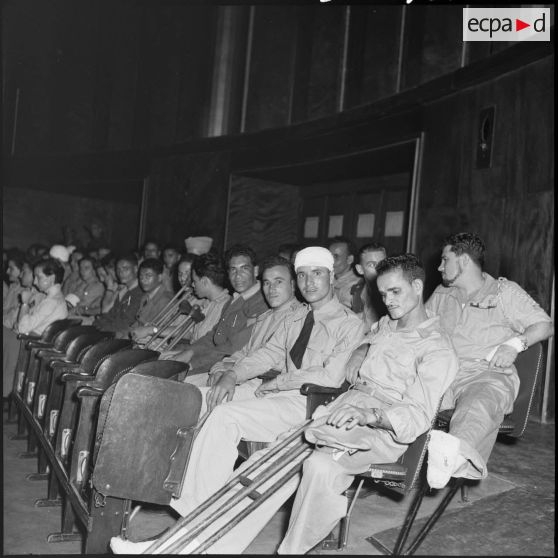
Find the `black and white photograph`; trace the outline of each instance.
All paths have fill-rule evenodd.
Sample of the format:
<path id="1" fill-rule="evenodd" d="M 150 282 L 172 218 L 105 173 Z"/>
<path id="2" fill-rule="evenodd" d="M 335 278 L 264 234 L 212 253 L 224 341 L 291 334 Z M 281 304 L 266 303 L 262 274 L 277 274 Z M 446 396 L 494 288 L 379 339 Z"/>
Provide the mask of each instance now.
<path id="1" fill-rule="evenodd" d="M 191 0 L 4 0 L 0 5 L 2 90 L 3 397 L 3 555 L 226 554 L 493 556 L 555 556 L 555 530 L 554 5 L 416 0 L 195 1 Z"/>

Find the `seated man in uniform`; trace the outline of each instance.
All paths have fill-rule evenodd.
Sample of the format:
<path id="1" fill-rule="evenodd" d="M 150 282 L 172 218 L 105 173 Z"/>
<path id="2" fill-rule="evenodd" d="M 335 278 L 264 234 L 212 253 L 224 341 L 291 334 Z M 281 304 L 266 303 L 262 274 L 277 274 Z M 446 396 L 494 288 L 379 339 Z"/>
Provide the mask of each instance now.
<path id="1" fill-rule="evenodd" d="M 139 285 L 144 294 L 140 303 L 138 312 L 135 320 L 130 327 L 119 331 L 117 336 L 122 337 L 126 337 L 129 333 L 134 341 L 141 343 L 146 341 L 155 333 L 154 328 L 155 319 L 170 301 L 172 298 L 172 294 L 165 290 L 162 285 L 163 264 L 160 260 L 152 258 L 147 258 L 140 264 L 138 278 Z"/>
<path id="2" fill-rule="evenodd" d="M 362 321 L 350 310 L 338 302 L 333 290 L 333 255 L 324 247 L 311 247 L 301 250 L 296 257 L 295 266 L 298 287 L 309 305 L 300 307 L 296 317 L 283 325 L 264 346 L 237 362 L 232 370 L 225 373 L 231 375 L 237 385 L 234 400 L 216 406 L 208 417 L 194 442 L 180 498 L 172 501 L 170 505 L 183 516 L 193 510 L 222 486 L 231 474 L 238 455 L 237 446 L 241 438 L 255 441 L 272 442 L 281 434 L 304 420 L 306 411 L 306 399 L 299 391 L 302 384 L 309 382 L 338 387 L 345 380 L 345 366 L 351 353 L 362 340 L 364 332 Z M 146 549 L 152 542 L 133 543 L 114 536 L 110 543 L 114 553 L 138 553 Z M 255 390 L 246 380 L 254 377 L 271 368 L 279 369 L 281 373 L 275 378 L 264 382 Z M 238 544 L 246 542 L 240 537 Z"/>
<path id="3" fill-rule="evenodd" d="M 84 316 L 83 323 L 92 323 L 94 316 L 100 314 L 101 308 L 101 303 L 104 293 L 105 287 L 98 278 L 94 260 L 87 256 L 80 259 L 79 264 L 79 272 L 81 280 L 74 292 L 69 294 L 75 296 L 79 302 L 69 311 L 70 316 Z M 72 300 L 68 296 L 67 301 Z"/>
<path id="4" fill-rule="evenodd" d="M 339 236 L 333 238 L 330 243 L 329 249 L 333 255 L 334 259 L 334 274 L 335 280 L 334 285 L 335 293 L 341 303 L 350 308 L 351 308 L 351 289 L 359 280 L 353 269 L 355 247 L 352 241 L 344 237 Z"/>
<path id="5" fill-rule="evenodd" d="M 355 268 L 358 274 L 362 277 L 360 281 L 352 286 L 351 291 L 351 307 L 354 312 L 361 315 L 367 327 L 370 328 L 381 316 L 385 315 L 385 307 L 380 297 L 376 283 L 377 274 L 376 269 L 378 263 L 387 257 L 385 247 L 378 243 L 372 242 L 361 247 L 358 252 L 357 261 Z"/>
<path id="6" fill-rule="evenodd" d="M 97 328 L 103 331 L 118 332 L 127 331 L 135 320 L 144 292 L 139 288 L 137 275 L 138 269 L 137 257 L 131 254 L 118 258 L 116 265 L 116 273 L 119 284 L 114 294 L 115 300 L 109 311 L 96 317 L 93 323 Z"/>
<path id="7" fill-rule="evenodd" d="M 183 287 L 187 284 L 184 280 L 186 269 L 191 279 L 187 280 L 193 284 L 193 290 L 187 290 L 182 300 L 187 300 L 192 306 L 198 305 L 201 309 L 205 318 L 189 327 L 180 340 L 174 353 L 165 350 L 165 358 L 169 359 L 172 354 L 176 355 L 184 351 L 187 346 L 201 338 L 214 328 L 220 319 L 224 308 L 231 298 L 225 286 L 226 278 L 226 272 L 219 257 L 212 253 L 208 253 L 199 256 L 189 255 L 179 262 L 179 279 Z M 164 337 L 173 332 L 179 324 L 183 323 L 188 317 L 184 314 L 180 314 L 167 328 L 158 334 Z"/>
<path id="8" fill-rule="evenodd" d="M 258 316 L 249 341 L 244 347 L 214 365 L 208 375 L 193 376 L 189 381 L 198 386 L 204 386 L 208 383 L 213 387 L 206 389 L 202 388 L 202 393 L 206 391 L 207 406 L 210 410 L 225 400 L 229 401 L 233 399 L 236 385 L 234 374 L 227 373 L 234 370 L 235 365 L 268 342 L 279 328 L 288 328 L 291 320 L 300 314 L 302 304 L 295 298 L 295 278 L 294 269 L 290 261 L 278 256 L 266 258 L 262 264 L 262 290 L 270 309 Z M 252 384 L 254 392 L 262 382 L 261 378 L 253 378 L 245 380 Z"/>
<path id="9" fill-rule="evenodd" d="M 242 245 L 235 245 L 228 250 L 225 255 L 229 279 L 234 291 L 232 299 L 225 305 L 218 323 L 207 333 L 195 342 L 191 344 L 189 348 L 178 354 L 163 355 L 163 358 L 189 363 L 190 367 L 189 376 L 197 374 L 207 373 L 212 365 L 243 347 L 248 341 L 257 317 L 268 309 L 260 289 L 260 284 L 257 279 L 258 271 L 255 254 L 250 247 Z"/>
<path id="10" fill-rule="evenodd" d="M 449 433 L 434 430 L 429 446 L 428 482 L 432 488 L 443 488 L 452 476 L 478 479 L 487 477 L 487 462 L 504 416 L 511 412 L 519 387 L 519 378 L 513 364 L 518 354 L 534 344 L 550 337 L 554 333 L 551 319 L 533 299 L 517 284 L 504 278 L 495 279 L 483 271 L 485 244 L 476 234 L 459 232 L 444 239 L 440 267 L 443 284 L 437 287 L 427 303 L 427 308 L 440 316 L 441 324 L 450 335 L 459 359 L 459 371 L 456 379 L 451 385 L 442 402 L 442 409 L 455 409 L 449 427 Z"/>

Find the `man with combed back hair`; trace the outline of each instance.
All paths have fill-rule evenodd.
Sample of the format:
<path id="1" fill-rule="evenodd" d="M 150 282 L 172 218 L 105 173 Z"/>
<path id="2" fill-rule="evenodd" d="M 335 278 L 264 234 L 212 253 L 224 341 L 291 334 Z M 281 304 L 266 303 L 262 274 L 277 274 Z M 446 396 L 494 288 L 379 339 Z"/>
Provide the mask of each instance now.
<path id="1" fill-rule="evenodd" d="M 205 376 L 209 376 L 209 382 L 210 388 L 202 388 L 202 393 L 206 396 L 207 406 L 210 410 L 224 401 L 237 400 L 246 392 L 250 398 L 263 381 L 257 377 L 246 378 L 242 385 L 242 389 L 236 391 L 237 379 L 234 370 L 236 365 L 255 351 L 267 344 L 279 329 L 288 328 L 290 323 L 300 315 L 302 304 L 295 298 L 295 280 L 294 269 L 290 261 L 278 256 L 266 258 L 262 263 L 262 290 L 267 302 L 271 308 L 258 317 L 250 338 L 247 344 L 230 356 L 212 366 L 209 375 L 198 375 L 192 377 L 188 380 L 198 386 L 205 386 L 207 381 Z"/>
<path id="2" fill-rule="evenodd" d="M 207 373 L 212 365 L 244 346 L 248 341 L 257 317 L 268 309 L 260 288 L 260 284 L 257 279 L 258 273 L 258 267 L 254 251 L 246 245 L 235 245 L 226 251 L 225 258 L 229 279 L 234 291 L 232 299 L 228 301 L 224 307 L 219 321 L 213 328 L 184 351 L 163 357 L 173 360 L 188 363 L 190 367 L 189 376 Z"/>
<path id="3" fill-rule="evenodd" d="M 443 285 L 438 286 L 427 303 L 427 308 L 440 316 L 442 325 L 450 335 L 459 359 L 459 373 L 444 397 L 442 409 L 455 409 L 450 424 L 449 433 L 434 430 L 429 446 L 428 482 L 432 488 L 443 488 L 452 476 L 478 479 L 487 477 L 487 462 L 504 416 L 511 412 L 519 387 L 519 379 L 514 363 L 518 354 L 532 345 L 548 338 L 553 334 L 552 320 L 532 298 L 517 284 L 504 278 L 495 279 L 483 270 L 485 251 L 484 242 L 474 233 L 459 233 L 447 237 L 442 244 L 441 264 L 438 269 L 442 275 Z"/>

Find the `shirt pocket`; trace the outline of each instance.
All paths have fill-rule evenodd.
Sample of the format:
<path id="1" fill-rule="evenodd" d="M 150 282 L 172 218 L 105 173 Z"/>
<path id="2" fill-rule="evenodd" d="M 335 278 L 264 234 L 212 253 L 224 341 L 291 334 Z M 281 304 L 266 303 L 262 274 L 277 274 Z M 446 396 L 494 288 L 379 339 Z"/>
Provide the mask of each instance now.
<path id="1" fill-rule="evenodd" d="M 414 383 L 416 374 L 415 357 L 414 351 L 403 345 L 396 345 L 387 349 L 384 354 L 385 360 L 396 382 L 400 383 L 401 387 L 411 385 Z"/>

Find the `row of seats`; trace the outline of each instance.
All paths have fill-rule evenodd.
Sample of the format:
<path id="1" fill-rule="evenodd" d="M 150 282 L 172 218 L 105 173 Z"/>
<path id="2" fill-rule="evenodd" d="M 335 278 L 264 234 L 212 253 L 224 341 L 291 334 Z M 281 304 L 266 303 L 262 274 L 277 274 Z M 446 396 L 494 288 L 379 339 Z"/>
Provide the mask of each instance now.
<path id="1" fill-rule="evenodd" d="M 129 511 L 130 503 L 123 500 L 112 502 L 107 508 L 106 495 L 96 490 L 91 483 L 99 441 L 103 438 L 103 422 L 98 419 L 106 415 L 112 394 L 118 382 L 128 374 L 174 380 L 185 371 L 187 365 L 175 361 L 157 360 L 159 353 L 153 350 L 133 348 L 130 340 L 115 339 L 112 334 L 98 331 L 93 326 L 83 326 L 70 319 L 54 321 L 39 338 L 20 334 L 20 348 L 8 420 L 18 422 L 17 439 L 27 439 L 27 450 L 21 457 L 37 457 L 38 472 L 29 476 L 31 480 L 48 479 L 47 496 L 36 501 L 36 506 L 62 506 L 61 531 L 48 536 L 49 542 L 82 539 L 84 553 L 106 553 L 110 536 L 121 532 L 123 519 Z M 128 424 L 130 438 L 136 434 L 134 425 Z M 134 476 L 134 469 L 126 473 Z"/>
<path id="2" fill-rule="evenodd" d="M 38 471 L 31 479 L 48 479 L 48 490 L 45 498 L 37 500 L 36 506 L 62 505 L 61 530 L 48 536 L 49 543 L 82 538 L 84 553 L 106 553 L 111 535 L 125 535 L 133 501 L 168 504 L 172 495 L 179 496 L 185 469 L 201 406 L 201 394 L 195 386 L 175 381 L 187 368 L 181 362 L 158 360 L 158 351 L 134 348 L 128 340 L 115 339 L 109 334 L 67 319 L 52 323 L 39 339 L 22 335 L 10 414 L 11 420 L 18 420 L 18 437 L 27 439 L 28 447 L 24 457 L 38 457 Z M 416 489 L 415 496 L 395 547 L 392 551 L 371 536 L 369 540 L 384 552 L 401 554 L 421 502 L 428 489 L 425 477 L 426 457 L 429 431 L 415 441 L 397 463 L 374 465 L 361 476 L 355 498 L 366 477 L 404 495 Z M 517 366 L 521 381 L 521 389 L 512 414 L 502 425 L 502 432 L 518 437 L 523 434 L 540 371 L 543 348 L 538 344 L 518 356 Z M 308 396 L 307 413 L 309 418 L 316 406 L 333 400 L 342 390 L 305 384 L 301 391 Z M 405 552 L 412 554 L 463 483 L 460 478 L 450 489 L 437 510 Z M 341 522 L 340 536 L 325 543 L 327 547 L 343 548 L 346 544 L 352 503 L 346 519 Z M 450 417 L 441 413 L 433 423 L 432 428 L 447 428 Z M 246 454 L 250 454 L 254 449 L 247 440 Z"/>

